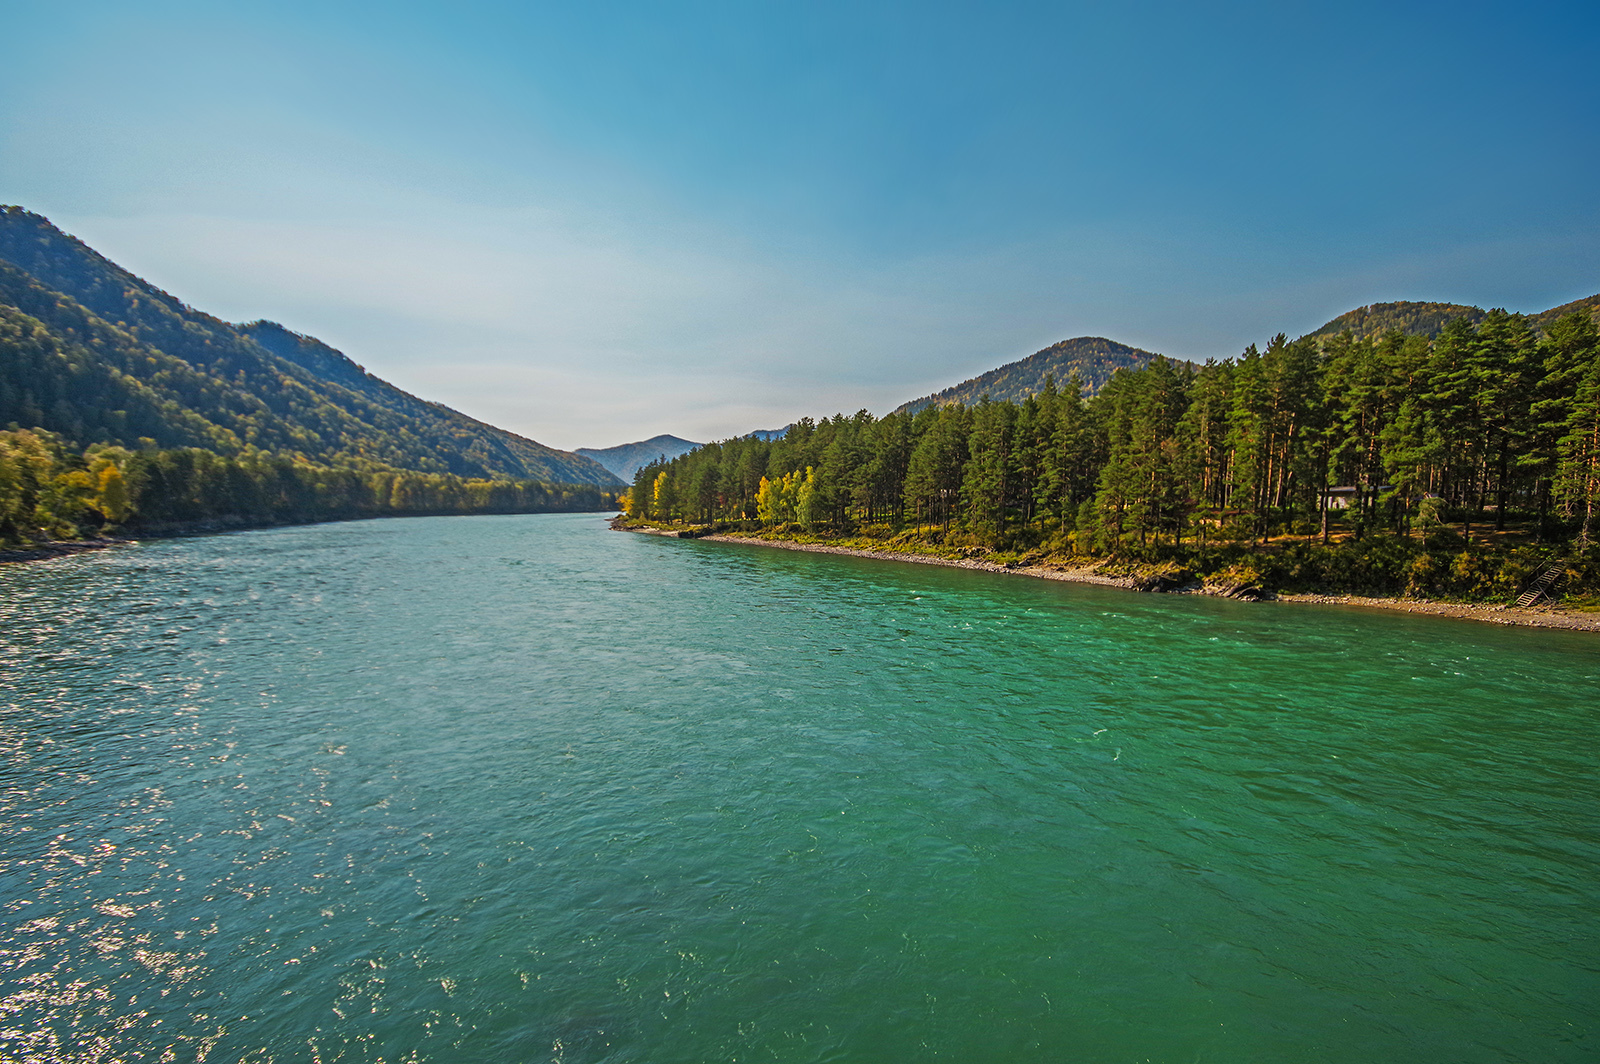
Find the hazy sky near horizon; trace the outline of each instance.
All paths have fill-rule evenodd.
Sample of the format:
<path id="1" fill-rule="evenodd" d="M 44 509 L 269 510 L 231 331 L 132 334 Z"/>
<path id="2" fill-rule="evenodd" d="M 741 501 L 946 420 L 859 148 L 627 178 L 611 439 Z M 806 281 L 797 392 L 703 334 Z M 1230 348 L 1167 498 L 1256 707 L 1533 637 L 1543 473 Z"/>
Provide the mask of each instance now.
<path id="1" fill-rule="evenodd" d="M 1307 4 L 1063 3 L 201 3 L 14 0 L 6 9 L 7 63 L 0 67 L 0 201 L 25 205 L 189 304 L 231 320 L 272 319 L 325 340 L 393 383 L 557 447 L 605 446 L 667 432 L 702 441 L 865 406 L 877 413 L 1074 335 L 1101 335 L 1181 358 L 1227 357 L 1280 331 L 1296 336 L 1357 305 L 1405 298 L 1538 310 L 1600 291 L 1600 10 L 1591 3 Z"/>

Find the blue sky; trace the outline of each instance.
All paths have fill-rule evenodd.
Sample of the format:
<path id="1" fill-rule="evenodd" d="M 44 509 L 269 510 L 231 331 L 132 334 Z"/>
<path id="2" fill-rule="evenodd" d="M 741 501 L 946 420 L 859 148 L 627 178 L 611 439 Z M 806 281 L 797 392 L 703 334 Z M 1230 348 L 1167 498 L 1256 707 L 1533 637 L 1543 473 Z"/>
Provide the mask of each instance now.
<path id="1" fill-rule="evenodd" d="M 1594 71 L 1600 16 L 1593 4 L 643 4 L 21 3 L 7 5 L 7 63 L 0 67 L 0 200 L 28 206 L 189 303 L 236 321 L 267 317 L 324 339 L 397 384 L 558 447 L 602 446 L 666 432 L 703 440 L 863 406 L 878 412 L 1073 335 L 1102 335 L 1183 358 L 1226 357 L 1281 330 L 1296 335 L 1365 302 L 1423 298 L 1533 311 L 1600 291 L 1600 78 Z"/>

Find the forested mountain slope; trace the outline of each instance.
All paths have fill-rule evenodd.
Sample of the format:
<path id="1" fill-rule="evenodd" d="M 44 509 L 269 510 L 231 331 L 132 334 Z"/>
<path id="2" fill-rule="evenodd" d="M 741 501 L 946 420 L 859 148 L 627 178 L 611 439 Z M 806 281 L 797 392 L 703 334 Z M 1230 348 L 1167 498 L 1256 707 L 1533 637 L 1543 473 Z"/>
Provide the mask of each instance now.
<path id="1" fill-rule="evenodd" d="M 1357 339 L 1373 339 L 1397 329 L 1406 335 L 1437 336 L 1450 321 L 1463 317 L 1474 326 L 1483 319 L 1485 312 L 1480 308 L 1457 304 L 1425 302 L 1397 302 L 1375 304 L 1356 308 L 1337 317 L 1307 335 L 1313 338 L 1330 338 L 1349 332 Z"/>
<path id="2" fill-rule="evenodd" d="M 896 413 L 914 412 L 930 405 L 944 405 L 955 402 L 970 406 L 986 394 L 993 400 L 1016 402 L 1041 390 L 1047 377 L 1053 376 L 1058 385 L 1064 385 L 1074 372 L 1080 376 L 1087 394 L 1094 394 L 1119 369 L 1136 369 L 1148 363 L 1156 354 L 1099 337 L 1080 337 L 1061 341 L 1026 358 L 1007 364 L 931 395 L 905 403 L 896 409 Z"/>
<path id="3" fill-rule="evenodd" d="M 408 394 L 369 374 L 333 348 L 269 322 L 238 327 L 201 313 L 114 264 L 39 216 L 17 207 L 0 207 L 0 388 L 0 423 L 49 430 L 79 444 L 203 448 L 225 456 L 260 451 L 348 469 L 381 468 L 491 479 L 522 479 L 605 486 L 618 485 L 618 479 L 593 459 L 557 450 Z"/>
<path id="4" fill-rule="evenodd" d="M 601 449 L 577 448 L 575 453 L 594 459 L 624 481 L 631 481 L 638 468 L 655 461 L 668 461 L 703 445 L 668 434 L 661 434 L 646 440 Z"/>
<path id="5" fill-rule="evenodd" d="M 1433 338 L 1438 336 L 1449 322 L 1462 318 L 1475 327 L 1483 322 L 1489 313 L 1478 307 L 1458 304 L 1404 301 L 1367 305 L 1342 314 L 1308 335 L 1313 338 L 1332 338 L 1348 331 L 1355 339 L 1375 339 L 1395 329 L 1406 335 L 1418 335 Z M 1536 335 L 1543 335 L 1561 317 L 1581 310 L 1600 321 L 1600 295 L 1596 295 L 1525 317 L 1527 322 Z"/>
<path id="6" fill-rule="evenodd" d="M 1541 335 L 1548 335 L 1555 323 L 1567 315 L 1577 312 L 1587 313 L 1591 320 L 1600 323 L 1600 294 L 1596 294 L 1529 316 L 1529 324 Z"/>

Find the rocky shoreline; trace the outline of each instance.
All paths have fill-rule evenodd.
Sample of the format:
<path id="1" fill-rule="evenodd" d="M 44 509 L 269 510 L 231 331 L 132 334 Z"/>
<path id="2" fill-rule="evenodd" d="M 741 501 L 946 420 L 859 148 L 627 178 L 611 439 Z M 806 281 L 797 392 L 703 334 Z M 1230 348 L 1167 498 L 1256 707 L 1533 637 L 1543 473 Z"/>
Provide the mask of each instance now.
<path id="1" fill-rule="evenodd" d="M 1287 594 L 1277 595 L 1277 601 L 1397 611 L 1463 619 L 1493 624 L 1600 632 L 1600 613 L 1582 613 L 1551 607 L 1520 608 L 1513 606 L 1440 602 L 1435 600 L 1347 595 Z"/>
<path id="2" fill-rule="evenodd" d="M 951 567 L 1059 581 L 1117 587 L 1132 591 L 1211 595 L 1246 600 L 1375 609 L 1441 616 L 1493 624 L 1600 632 L 1600 615 L 1554 609 L 1439 602 L 1431 600 L 1320 594 L 1268 594 L 1256 588 L 1242 585 L 1208 585 L 1191 582 L 1179 584 L 1160 576 L 1108 576 L 1091 567 L 1067 568 L 998 564 L 975 558 L 952 559 L 916 553 L 791 542 L 722 533 L 702 534 L 633 526 L 614 520 L 613 529 L 677 538 L 695 538 L 709 541 Z"/>

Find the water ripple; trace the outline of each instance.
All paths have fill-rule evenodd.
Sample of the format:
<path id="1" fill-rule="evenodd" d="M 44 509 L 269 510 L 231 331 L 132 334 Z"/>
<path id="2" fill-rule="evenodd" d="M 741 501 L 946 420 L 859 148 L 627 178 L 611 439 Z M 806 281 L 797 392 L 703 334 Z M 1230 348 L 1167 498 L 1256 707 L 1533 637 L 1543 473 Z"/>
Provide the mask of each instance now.
<path id="1" fill-rule="evenodd" d="M 1145 596 L 957 571 L 615 534 L 589 515 L 364 522 L 175 541 L 0 570 L 0 1058 L 43 1061 L 280 1060 L 363 1061 L 1039 1060 L 1580 1061 L 1595 1056 L 1600 705 L 1600 654 L 1591 636 L 1325 610 Z"/>

